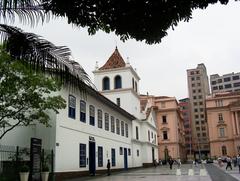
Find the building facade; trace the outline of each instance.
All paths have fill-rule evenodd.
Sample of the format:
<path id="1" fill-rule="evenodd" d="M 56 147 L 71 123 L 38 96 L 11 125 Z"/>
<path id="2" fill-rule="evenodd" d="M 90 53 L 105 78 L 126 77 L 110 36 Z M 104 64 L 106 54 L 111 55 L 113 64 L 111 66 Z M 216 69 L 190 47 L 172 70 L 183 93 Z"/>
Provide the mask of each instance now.
<path id="1" fill-rule="evenodd" d="M 19 126 L 4 137 L 1 141 L 1 145 L 17 145 L 23 147 L 30 147 L 30 138 L 37 138 L 42 140 L 42 147 L 46 149 L 53 149 L 55 157 L 54 160 L 54 172 L 56 176 L 56 180 L 84 175 L 94 175 L 99 172 L 106 172 L 107 161 L 110 160 L 111 166 L 111 170 L 121 170 L 131 168 L 153 165 L 153 161 L 158 159 L 158 153 L 156 120 L 156 116 L 153 108 L 149 107 L 148 113 L 144 114 L 140 112 L 140 103 L 138 87 L 139 77 L 130 65 L 117 69 L 99 70 L 96 77 L 100 82 L 96 81 L 96 87 L 103 86 L 98 90 L 105 90 L 100 92 L 86 85 L 86 94 L 85 96 L 76 89 L 69 87 L 64 87 L 58 92 L 53 93 L 61 96 L 67 101 L 67 106 L 64 110 L 59 110 L 59 114 L 49 111 L 48 113 L 51 119 L 50 122 L 51 127 L 45 127 L 38 123 L 33 124 L 27 127 Z M 111 59 L 118 61 L 121 56 L 116 48 Z M 114 83 L 112 85 L 112 78 Z"/>
<path id="2" fill-rule="evenodd" d="M 186 151 L 187 159 L 193 159 L 192 143 L 192 139 L 191 122 L 190 107 L 190 102 L 189 98 L 186 98 L 179 100 L 179 104 L 181 112 L 182 112 L 184 123 L 184 128 L 185 136 L 184 134 L 185 140 L 185 147 Z"/>
<path id="3" fill-rule="evenodd" d="M 143 111 L 146 111 L 146 108 L 150 106 L 154 107 L 156 111 L 157 126 L 158 136 L 158 149 L 159 159 L 163 160 L 167 160 L 170 156 L 175 159 L 179 158 L 182 160 L 186 160 L 185 144 L 184 133 L 183 118 L 179 108 L 178 103 L 174 97 L 158 96 L 158 97 L 147 95 L 141 95 L 141 107 Z"/>
<path id="4" fill-rule="evenodd" d="M 220 76 L 217 74 L 210 75 L 210 79 L 211 91 L 212 93 L 225 92 L 225 91 L 229 92 L 236 91 L 240 91 L 240 72 L 236 73 L 233 73 L 227 74 Z"/>
<path id="5" fill-rule="evenodd" d="M 206 96 L 210 94 L 209 87 L 207 72 L 206 68 L 204 64 L 198 64 L 197 68 L 187 70 L 188 86 L 188 90 L 190 102 L 191 111 L 192 129 L 192 144 L 194 152 L 195 157 L 202 158 L 200 157 L 206 156 L 209 154 L 210 150 L 209 145 L 208 130 L 207 126 L 208 126 L 207 122 L 205 106 L 205 102 Z"/>
<path id="6" fill-rule="evenodd" d="M 140 78 L 137 73 L 132 67 L 129 62 L 126 63 L 119 52 L 117 47 L 113 53 L 102 67 L 95 66 L 97 68 L 93 71 L 95 84 L 100 93 L 116 104 L 120 107 L 136 117 L 136 119 L 132 121 L 133 145 L 133 152 L 139 152 L 136 150 L 142 150 L 141 154 L 143 160 L 138 162 L 140 167 L 143 163 L 144 166 L 152 165 L 153 161 L 158 159 L 157 131 L 156 124 L 156 118 L 153 108 L 149 107 L 150 112 L 146 113 L 141 112 L 140 107 L 139 84 Z"/>
<path id="7" fill-rule="evenodd" d="M 240 92 L 227 92 L 223 93 L 217 93 L 207 97 L 206 102 L 207 114 L 209 127 L 209 131 L 210 151 L 212 157 L 225 157 L 228 155 L 232 157 L 240 153 Z"/>
<path id="8" fill-rule="evenodd" d="M 63 88 L 58 94 L 62 96 L 67 101 L 67 109 L 59 110 L 59 114 L 49 112 L 51 119 L 50 123 L 51 127 L 47 128 L 37 123 L 33 124 L 28 127 L 20 126 L 3 138 L 1 144 L 6 145 L 17 145 L 23 147 L 29 147 L 31 137 L 42 139 L 42 147 L 46 149 L 53 149 L 55 157 L 54 170 L 57 180 L 73 176 L 78 176 L 84 174 L 94 174 L 106 169 L 107 160 L 110 159 L 112 169 L 125 169 L 134 167 L 136 158 L 133 159 L 132 146 L 132 121 L 136 118 L 125 111 L 91 88 L 87 88 L 87 97 L 83 97 L 78 91 L 67 88 Z"/>

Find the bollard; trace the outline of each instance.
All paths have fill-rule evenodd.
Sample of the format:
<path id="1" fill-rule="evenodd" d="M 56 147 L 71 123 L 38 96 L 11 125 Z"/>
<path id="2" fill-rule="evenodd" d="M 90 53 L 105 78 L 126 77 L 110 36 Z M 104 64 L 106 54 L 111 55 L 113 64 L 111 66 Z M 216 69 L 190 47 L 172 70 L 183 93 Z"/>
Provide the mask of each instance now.
<path id="1" fill-rule="evenodd" d="M 207 174 L 206 169 L 202 168 L 200 170 L 200 176 L 206 176 Z"/>
<path id="2" fill-rule="evenodd" d="M 194 170 L 192 168 L 188 170 L 188 176 L 194 176 Z"/>
<path id="3" fill-rule="evenodd" d="M 181 175 L 181 169 L 177 169 L 176 171 L 176 175 L 179 176 Z"/>

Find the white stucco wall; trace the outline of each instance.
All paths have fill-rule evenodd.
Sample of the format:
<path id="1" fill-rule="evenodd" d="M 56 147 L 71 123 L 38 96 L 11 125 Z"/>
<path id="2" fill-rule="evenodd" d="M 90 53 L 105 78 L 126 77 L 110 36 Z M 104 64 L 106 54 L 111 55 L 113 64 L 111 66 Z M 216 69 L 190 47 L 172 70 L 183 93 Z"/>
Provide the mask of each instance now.
<path id="1" fill-rule="evenodd" d="M 133 152 L 132 150 L 133 159 L 133 163 L 134 167 L 142 167 L 143 163 L 143 162 L 142 158 L 144 153 L 143 154 L 142 148 L 142 144 L 139 140 L 139 142 L 135 140 L 132 142 L 132 148 Z M 137 150 L 139 150 L 139 157 L 137 154 Z"/>
<path id="2" fill-rule="evenodd" d="M 140 101 L 139 99 L 132 90 L 118 90 L 120 91 L 108 92 L 102 92 L 102 94 L 116 104 L 116 99 L 119 98 L 120 98 L 120 107 L 122 108 L 131 114 L 138 118 L 140 117 Z"/>
<path id="3" fill-rule="evenodd" d="M 127 148 L 131 149 L 131 154 L 128 158 L 128 167 L 132 167 L 132 151 L 131 136 L 132 138 L 131 129 L 132 131 L 131 121 L 116 111 L 100 102 L 91 96 L 88 95 L 86 100 L 86 123 L 80 122 L 80 101 L 81 97 L 76 93 L 72 92 L 70 93 L 76 97 L 76 119 L 68 118 L 68 109 L 62 110 L 58 116 L 57 114 L 57 131 L 56 142 L 60 144 L 56 148 L 56 172 L 75 171 L 84 171 L 89 170 L 88 166 L 83 168 L 79 168 L 79 144 L 81 143 L 86 144 L 87 148 L 86 154 L 88 159 L 88 148 L 89 136 L 95 137 L 96 149 L 96 169 L 106 169 L 107 158 L 111 160 L 111 148 L 115 148 L 116 154 L 116 166 L 112 168 L 123 168 L 124 163 L 123 155 L 119 155 L 119 151 L 120 147 Z M 123 136 L 116 134 L 116 124 L 115 127 L 115 133 L 111 133 L 111 126 L 109 131 L 104 130 L 104 115 L 103 118 L 103 129 L 98 128 L 97 123 L 97 110 L 98 108 L 102 110 L 104 114 L 106 112 L 115 117 L 115 122 L 117 118 L 118 119 L 128 124 L 128 139 L 125 135 Z M 103 146 L 103 167 L 97 168 L 97 146 Z M 95 108 L 95 126 L 89 125 L 89 105 L 93 105 Z M 62 94 L 67 101 L 69 93 L 66 89 Z"/>
<path id="4" fill-rule="evenodd" d="M 5 135 L 2 139 L 0 143 L 3 145 L 10 145 L 24 147 L 30 148 L 30 144 L 31 138 L 37 138 L 42 140 L 42 148 L 47 149 L 55 149 L 55 114 L 52 112 L 48 112 L 50 117 L 50 122 L 48 123 L 52 126 L 51 127 L 47 127 L 44 125 L 34 122 L 28 126 L 19 125 Z"/>

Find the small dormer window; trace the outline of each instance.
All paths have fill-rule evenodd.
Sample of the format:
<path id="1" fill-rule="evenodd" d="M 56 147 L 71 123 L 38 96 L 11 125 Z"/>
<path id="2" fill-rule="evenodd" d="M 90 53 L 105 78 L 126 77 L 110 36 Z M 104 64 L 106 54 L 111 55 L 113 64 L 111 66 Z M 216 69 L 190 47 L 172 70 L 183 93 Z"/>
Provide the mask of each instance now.
<path id="1" fill-rule="evenodd" d="M 108 77 L 104 77 L 103 82 L 103 90 L 110 90 L 110 81 Z"/>
<path id="2" fill-rule="evenodd" d="M 117 75 L 115 78 L 115 84 L 114 88 L 117 89 L 123 88 L 122 87 L 122 83 L 121 76 Z"/>

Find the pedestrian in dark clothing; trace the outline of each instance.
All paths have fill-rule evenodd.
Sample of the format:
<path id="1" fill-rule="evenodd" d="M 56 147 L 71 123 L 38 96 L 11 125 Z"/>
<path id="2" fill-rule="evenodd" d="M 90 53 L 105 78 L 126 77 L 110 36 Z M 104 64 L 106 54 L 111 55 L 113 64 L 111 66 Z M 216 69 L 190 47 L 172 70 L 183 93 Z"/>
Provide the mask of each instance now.
<path id="1" fill-rule="evenodd" d="M 234 156 L 232 159 L 232 161 L 235 168 L 237 165 L 237 157 Z"/>
<path id="2" fill-rule="evenodd" d="M 155 160 L 153 160 L 153 164 L 156 169 L 157 166 L 157 161 Z"/>
<path id="3" fill-rule="evenodd" d="M 174 162 L 172 158 L 170 156 L 168 163 L 169 161 L 170 169 L 172 169 L 172 166 Z"/>
<path id="4" fill-rule="evenodd" d="M 237 158 L 237 164 L 239 168 L 239 174 L 240 172 L 240 155 L 238 155 Z"/>
<path id="5" fill-rule="evenodd" d="M 107 167 L 107 175 L 110 176 L 110 160 L 108 158 Z"/>
<path id="6" fill-rule="evenodd" d="M 226 160 L 227 162 L 226 171 L 229 166 L 232 171 L 232 168 L 231 161 L 232 163 L 232 161 L 230 157 L 228 155 Z"/>

